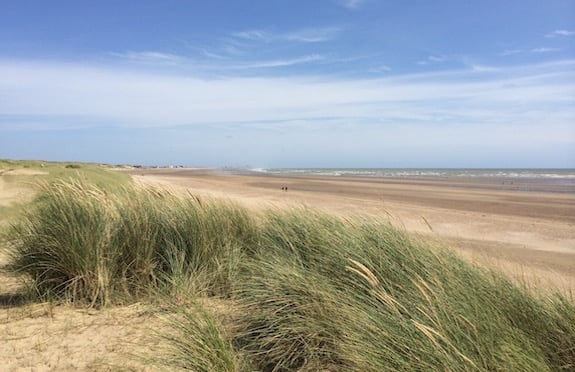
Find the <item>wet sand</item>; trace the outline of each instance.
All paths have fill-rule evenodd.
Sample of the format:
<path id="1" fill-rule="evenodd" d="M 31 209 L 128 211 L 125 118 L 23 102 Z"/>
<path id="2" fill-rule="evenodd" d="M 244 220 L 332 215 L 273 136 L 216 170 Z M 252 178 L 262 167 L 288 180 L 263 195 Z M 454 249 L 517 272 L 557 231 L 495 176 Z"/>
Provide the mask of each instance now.
<path id="1" fill-rule="evenodd" d="M 425 235 L 453 248 L 464 256 L 476 262 L 501 268 L 526 282 L 545 285 L 549 284 L 571 291 L 575 288 L 575 186 L 547 184 L 538 180 L 424 178 L 376 178 L 354 177 L 247 175 L 227 174 L 207 169 L 144 169 L 129 171 L 138 182 L 188 190 L 195 194 L 216 196 L 232 199 L 253 208 L 263 208 L 283 206 L 305 206 L 342 215 L 366 214 L 388 219 L 395 225 L 410 232 Z M 288 192 L 282 191 L 282 187 L 288 187 Z"/>

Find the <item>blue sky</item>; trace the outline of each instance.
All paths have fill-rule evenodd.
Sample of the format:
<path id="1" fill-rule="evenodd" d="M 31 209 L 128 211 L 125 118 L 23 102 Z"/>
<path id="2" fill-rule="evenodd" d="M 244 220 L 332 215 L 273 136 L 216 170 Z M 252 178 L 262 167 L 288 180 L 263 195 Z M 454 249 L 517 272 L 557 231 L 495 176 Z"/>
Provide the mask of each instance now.
<path id="1" fill-rule="evenodd" d="M 180 0 L 70 1 L 14 0 L 0 2 L 0 158 L 87 161 L 113 163 L 278 167 L 575 167 L 575 1 L 489 0 L 474 1 L 382 0 L 330 0 L 204 1 Z"/>

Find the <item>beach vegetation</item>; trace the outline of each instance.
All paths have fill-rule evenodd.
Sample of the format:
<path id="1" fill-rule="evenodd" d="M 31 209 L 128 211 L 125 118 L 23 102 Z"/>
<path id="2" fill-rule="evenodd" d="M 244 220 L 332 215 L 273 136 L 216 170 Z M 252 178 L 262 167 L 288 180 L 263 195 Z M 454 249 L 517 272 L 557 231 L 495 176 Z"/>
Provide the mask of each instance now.
<path id="1" fill-rule="evenodd" d="M 158 334 L 158 338 L 163 342 L 163 346 L 159 353 L 149 358 L 149 363 L 163 368 L 202 371 L 236 372 L 246 370 L 255 370 L 247 364 L 248 360 L 234 348 L 231 335 L 224 323 L 221 312 L 214 311 L 214 306 L 196 301 L 189 303 L 178 303 L 168 300 L 170 304 L 168 315 L 163 315 L 167 328 Z"/>
<path id="2" fill-rule="evenodd" d="M 383 221 L 367 217 L 341 218 L 305 208 L 270 210 L 254 213 L 232 202 L 125 184 L 110 188 L 84 180 L 44 182 L 36 202 L 8 232 L 14 271 L 29 277 L 39 298 L 57 298 L 83 306 L 100 307 L 162 298 L 162 308 L 168 312 L 168 329 L 162 337 L 170 346 L 162 359 L 173 367 L 203 371 L 236 371 L 247 370 L 280 371 L 296 370 L 359 371 L 438 370 L 460 371 L 489 370 L 566 371 L 575 369 L 575 307 L 572 301 L 556 293 L 535 295 L 517 286 L 501 273 L 472 265 L 448 249 L 410 235 Z M 201 299 L 211 299 L 234 310 L 226 321 L 212 306 L 202 304 Z"/>

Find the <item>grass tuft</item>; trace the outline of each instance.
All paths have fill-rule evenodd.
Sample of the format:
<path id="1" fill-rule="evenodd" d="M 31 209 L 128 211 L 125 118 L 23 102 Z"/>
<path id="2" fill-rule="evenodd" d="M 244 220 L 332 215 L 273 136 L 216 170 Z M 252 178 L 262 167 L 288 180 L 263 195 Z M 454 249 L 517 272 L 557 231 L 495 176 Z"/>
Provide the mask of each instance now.
<path id="1" fill-rule="evenodd" d="M 165 317 L 168 326 L 167 330 L 162 332 L 160 338 L 166 342 L 160 356 L 152 359 L 152 363 L 173 369 L 183 369 L 208 372 L 216 371 L 227 372 L 241 371 L 242 361 L 234 349 L 231 340 L 219 319 L 198 302 L 189 306 L 184 306 L 173 303 L 170 307 L 170 315 Z"/>
<path id="2" fill-rule="evenodd" d="M 230 294 L 233 274 L 237 267 L 239 248 L 255 239 L 255 225 L 245 211 L 233 205 L 210 200 L 183 198 L 168 192 L 151 189 L 138 190 L 127 187 L 112 192 L 77 181 L 44 184 L 36 208 L 29 211 L 21 222 L 13 226 L 10 233 L 13 248 L 14 267 L 32 278 L 39 293 L 43 296 L 48 294 L 64 297 L 72 302 L 81 301 L 100 306 L 112 302 L 125 302 L 142 292 L 147 294 L 150 288 L 160 288 L 178 275 L 195 282 L 198 291 L 221 295 Z"/>

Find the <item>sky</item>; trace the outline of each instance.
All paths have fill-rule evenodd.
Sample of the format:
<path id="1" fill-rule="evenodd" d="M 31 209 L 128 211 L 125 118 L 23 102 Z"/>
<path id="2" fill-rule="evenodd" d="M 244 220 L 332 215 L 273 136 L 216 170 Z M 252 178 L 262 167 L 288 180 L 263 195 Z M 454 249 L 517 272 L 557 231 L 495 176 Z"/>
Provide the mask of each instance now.
<path id="1" fill-rule="evenodd" d="M 537 168 L 575 168 L 575 0 L 304 0 L 120 0 L 5 0 L 0 3 L 0 158 L 152 165 L 290 167 Z"/>

